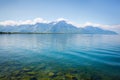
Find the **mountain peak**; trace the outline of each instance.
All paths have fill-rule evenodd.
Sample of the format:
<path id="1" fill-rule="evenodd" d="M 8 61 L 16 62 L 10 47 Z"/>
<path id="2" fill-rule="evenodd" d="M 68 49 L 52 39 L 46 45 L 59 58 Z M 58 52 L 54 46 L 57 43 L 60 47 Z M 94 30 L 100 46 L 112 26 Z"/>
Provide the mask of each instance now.
<path id="1" fill-rule="evenodd" d="M 54 22 L 59 23 L 65 24 L 63 23 L 69 23 L 68 19 L 62 18 L 60 18 L 58 19 Z"/>
<path id="2" fill-rule="evenodd" d="M 60 24 L 64 24 L 68 23 L 64 20 L 62 20 L 56 23 Z"/>
<path id="3" fill-rule="evenodd" d="M 65 19 L 58 19 L 55 21 L 50 22 L 50 24 L 57 25 L 55 24 L 60 25 L 64 25 L 69 24 L 69 21 Z"/>
<path id="4" fill-rule="evenodd" d="M 68 19 L 63 18 L 59 18 L 56 20 L 57 22 L 62 21 L 68 21 Z"/>

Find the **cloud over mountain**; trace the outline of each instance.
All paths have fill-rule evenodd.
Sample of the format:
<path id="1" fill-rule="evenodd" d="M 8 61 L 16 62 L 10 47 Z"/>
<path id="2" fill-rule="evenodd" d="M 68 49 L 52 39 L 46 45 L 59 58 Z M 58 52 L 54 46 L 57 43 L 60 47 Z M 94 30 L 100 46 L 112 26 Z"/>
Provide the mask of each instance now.
<path id="1" fill-rule="evenodd" d="M 23 21 L 19 20 L 21 21 L 17 21 L 9 20 L 0 22 L 0 25 L 7 26 L 22 25 L 26 25 L 24 24 L 28 25 L 32 25 L 38 23 L 45 23 L 49 22 L 41 18 L 36 18 L 32 20 L 27 20 Z"/>
<path id="2" fill-rule="evenodd" d="M 106 30 L 110 30 L 120 33 L 120 25 L 119 24 L 113 25 L 100 24 L 97 23 L 87 22 L 86 23 L 81 25 L 81 27 L 91 26 L 96 27 L 98 27 Z"/>

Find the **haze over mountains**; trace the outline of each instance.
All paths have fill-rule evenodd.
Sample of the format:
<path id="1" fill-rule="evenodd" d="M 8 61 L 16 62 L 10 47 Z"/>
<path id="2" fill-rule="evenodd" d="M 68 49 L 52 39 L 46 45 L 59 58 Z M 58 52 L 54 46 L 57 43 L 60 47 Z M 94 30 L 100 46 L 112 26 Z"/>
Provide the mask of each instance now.
<path id="1" fill-rule="evenodd" d="M 70 23 L 65 20 L 58 20 L 60 21 L 45 22 L 39 22 L 32 24 L 28 24 L 12 25 L 0 25 L 0 32 L 1 32 L 5 33 L 3 32 L 19 33 L 73 33 L 88 34 L 117 34 L 116 32 L 108 30 L 105 30 L 101 28 L 94 26 L 88 26 L 82 27 L 78 27 Z"/>

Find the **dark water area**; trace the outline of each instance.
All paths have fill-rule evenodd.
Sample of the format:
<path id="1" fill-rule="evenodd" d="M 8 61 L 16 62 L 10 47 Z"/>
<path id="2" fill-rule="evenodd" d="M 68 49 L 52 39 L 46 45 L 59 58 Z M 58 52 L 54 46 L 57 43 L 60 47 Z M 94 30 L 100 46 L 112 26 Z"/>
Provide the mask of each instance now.
<path id="1" fill-rule="evenodd" d="M 100 35 L 80 34 L 1 34 L 0 37 L 0 80 L 120 80 L 120 35 Z"/>

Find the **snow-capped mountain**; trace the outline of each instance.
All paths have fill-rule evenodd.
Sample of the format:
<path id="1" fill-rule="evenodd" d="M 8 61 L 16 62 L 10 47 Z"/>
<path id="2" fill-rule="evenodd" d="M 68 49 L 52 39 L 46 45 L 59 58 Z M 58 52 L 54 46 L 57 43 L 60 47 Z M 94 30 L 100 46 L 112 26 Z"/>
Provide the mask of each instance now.
<path id="1" fill-rule="evenodd" d="M 0 28 L 0 32 L 8 32 L 15 33 L 13 32 L 22 33 L 73 33 L 88 34 L 117 34 L 116 32 L 102 29 L 97 27 L 91 26 L 87 26 L 83 28 L 79 28 L 75 26 L 72 24 L 71 24 L 64 20 L 59 21 L 55 22 L 43 23 L 30 24 L 18 25 L 6 26 L 2 26 L 1 24 Z"/>

